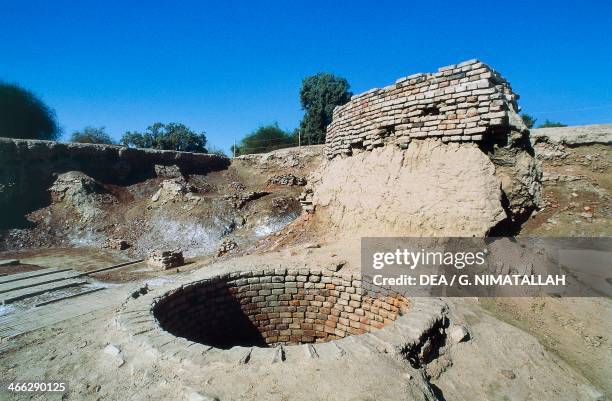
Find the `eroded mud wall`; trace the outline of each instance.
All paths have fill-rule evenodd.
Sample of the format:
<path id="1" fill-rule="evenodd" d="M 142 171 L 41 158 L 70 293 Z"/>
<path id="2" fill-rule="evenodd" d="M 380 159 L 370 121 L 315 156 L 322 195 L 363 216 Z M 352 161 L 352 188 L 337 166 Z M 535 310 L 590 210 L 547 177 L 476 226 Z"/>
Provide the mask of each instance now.
<path id="1" fill-rule="evenodd" d="M 23 218 L 23 214 L 48 202 L 48 189 L 57 175 L 69 171 L 80 171 L 91 177 L 105 183 L 128 184 L 155 176 L 155 165 L 177 165 L 183 174 L 204 174 L 208 172 L 228 168 L 229 159 L 215 155 L 145 149 L 132 149 L 118 146 L 53 142 L 55 141 L 19 140 L 0 137 L 0 227 L 9 227 L 20 222 Z"/>

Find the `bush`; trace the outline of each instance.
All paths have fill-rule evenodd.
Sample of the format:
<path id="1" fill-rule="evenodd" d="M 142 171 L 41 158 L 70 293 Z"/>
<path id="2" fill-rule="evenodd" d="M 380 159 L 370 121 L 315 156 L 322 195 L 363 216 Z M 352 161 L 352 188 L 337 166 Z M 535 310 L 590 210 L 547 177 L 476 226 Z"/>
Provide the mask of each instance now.
<path id="1" fill-rule="evenodd" d="M 232 152 L 235 152 L 235 155 L 240 155 L 256 153 L 265 153 L 274 150 L 298 145 L 297 144 L 297 140 L 295 136 L 279 128 L 278 123 L 268 125 L 259 127 L 259 128 L 241 140 L 240 144 L 234 148 L 232 145 Z"/>
<path id="2" fill-rule="evenodd" d="M 36 96 L 31 92 L 16 85 L 0 82 L 0 136 L 23 139 L 32 139 L 55 140 L 60 136 L 60 130 L 56 121 L 55 112 L 46 105 Z"/>
<path id="3" fill-rule="evenodd" d="M 533 128 L 537 119 L 536 119 L 530 115 L 524 113 L 520 115 L 522 116 L 521 117 L 526 126 L 530 129 Z"/>
<path id="4" fill-rule="evenodd" d="M 300 92 L 300 101 L 305 113 L 300 125 L 304 143 L 309 144 L 317 144 L 325 142 L 326 127 L 331 123 L 333 109 L 348 102 L 353 94 L 349 92 L 350 86 L 346 79 L 334 75 L 329 73 L 319 73 L 313 76 L 307 77 L 303 80 Z"/>
<path id="5" fill-rule="evenodd" d="M 76 131 L 72 133 L 70 141 L 80 143 L 105 144 L 113 144 L 113 141 L 109 135 L 105 131 L 105 127 L 96 128 L 88 126 L 81 131 Z"/>
<path id="6" fill-rule="evenodd" d="M 204 132 L 198 134 L 183 124 L 177 123 L 162 124 L 158 122 L 148 127 L 144 133 L 127 131 L 121 138 L 121 143 L 126 146 L 131 146 L 139 148 L 148 148 L 164 150 L 170 150 L 203 153 L 207 153 L 206 145 L 207 139 Z"/>
<path id="7" fill-rule="evenodd" d="M 544 123 L 539 126 L 539 128 L 543 128 L 560 127 L 565 127 L 568 126 L 559 122 L 551 121 L 547 119 L 546 119 Z"/>

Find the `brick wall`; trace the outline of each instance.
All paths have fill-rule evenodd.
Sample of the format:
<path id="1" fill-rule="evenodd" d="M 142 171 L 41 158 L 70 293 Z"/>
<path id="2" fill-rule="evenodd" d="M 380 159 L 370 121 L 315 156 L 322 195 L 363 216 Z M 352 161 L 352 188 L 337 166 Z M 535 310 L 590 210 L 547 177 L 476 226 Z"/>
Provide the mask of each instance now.
<path id="1" fill-rule="evenodd" d="M 513 93 L 508 82 L 488 66 L 477 60 L 471 60 L 440 68 L 436 74 L 416 74 L 397 80 L 395 84 L 379 89 L 377 88 L 353 97 L 350 102 L 334 109 L 332 123 L 327 127 L 326 146 L 326 156 L 331 159 L 339 155 L 350 155 L 356 150 L 368 150 L 389 143 L 402 147 L 407 147 L 411 140 L 432 137 L 440 138 L 443 142 L 456 141 L 481 141 L 490 133 L 492 128 L 508 126 L 508 109 L 516 110 L 518 96 Z"/>
<path id="2" fill-rule="evenodd" d="M 342 274 L 323 271 L 277 269 L 236 273 L 190 284 L 172 292 L 158 300 L 154 307 L 154 313 L 161 327 L 171 333 L 188 339 L 221 348 L 229 348 L 236 345 L 245 346 L 266 346 L 278 344 L 292 345 L 302 343 L 322 342 L 372 331 L 392 322 L 409 308 L 409 300 L 395 293 L 363 283 L 359 275 Z"/>

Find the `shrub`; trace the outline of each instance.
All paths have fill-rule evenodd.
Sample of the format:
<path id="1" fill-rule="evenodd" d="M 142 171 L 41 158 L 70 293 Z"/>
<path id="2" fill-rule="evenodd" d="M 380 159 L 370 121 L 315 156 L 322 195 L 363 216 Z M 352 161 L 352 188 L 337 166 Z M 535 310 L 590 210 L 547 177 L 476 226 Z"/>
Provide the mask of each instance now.
<path id="1" fill-rule="evenodd" d="M 256 153 L 265 153 L 274 150 L 288 147 L 297 146 L 297 141 L 295 136 L 279 128 L 278 123 L 268 125 L 259 127 L 259 128 L 250 134 L 243 138 L 238 146 L 232 148 L 232 152 L 235 152 L 236 155 L 240 155 Z"/>
<path id="2" fill-rule="evenodd" d="M 543 128 L 560 127 L 565 127 L 568 126 L 559 122 L 551 121 L 547 119 L 546 118 L 545 122 L 540 125 L 539 128 Z"/>
<path id="3" fill-rule="evenodd" d="M 534 127 L 537 120 L 533 117 L 532 116 L 525 113 L 521 114 L 521 117 L 526 126 L 530 129 Z"/>
<path id="4" fill-rule="evenodd" d="M 113 144 L 113 141 L 109 135 L 105 131 L 105 127 L 94 128 L 94 127 L 87 126 L 81 131 L 76 131 L 72 133 L 70 141 L 73 142 L 83 143 L 104 144 Z"/>
<path id="5" fill-rule="evenodd" d="M 55 112 L 41 101 L 38 97 L 31 92 L 14 84 L 0 82 L 0 136 L 23 139 L 33 139 L 56 140 L 60 135 L 60 130 L 56 121 Z"/>

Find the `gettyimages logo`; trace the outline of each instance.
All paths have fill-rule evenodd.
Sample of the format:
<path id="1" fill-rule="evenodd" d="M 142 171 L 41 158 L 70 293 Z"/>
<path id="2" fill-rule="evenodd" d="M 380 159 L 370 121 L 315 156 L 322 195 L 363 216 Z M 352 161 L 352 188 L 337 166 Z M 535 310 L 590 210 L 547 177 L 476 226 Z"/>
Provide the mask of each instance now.
<path id="1" fill-rule="evenodd" d="M 479 239 L 473 238 L 418 238 L 392 237 L 384 238 L 370 237 L 362 239 L 362 275 L 374 286 L 385 287 L 414 296 L 510 296 L 603 296 L 612 294 L 611 280 L 600 280 L 605 277 L 612 277 L 612 269 L 608 261 L 612 259 L 612 241 L 608 238 L 536 238 L 518 239 L 507 237 Z"/>

